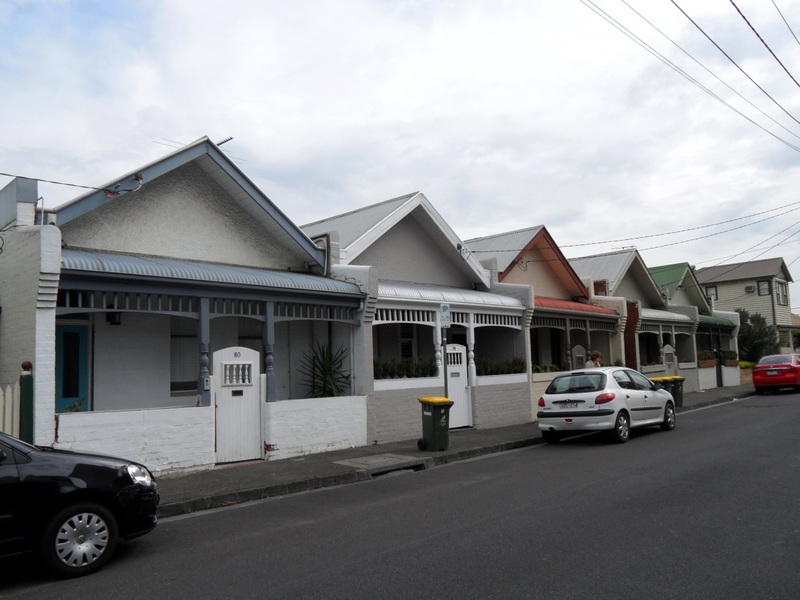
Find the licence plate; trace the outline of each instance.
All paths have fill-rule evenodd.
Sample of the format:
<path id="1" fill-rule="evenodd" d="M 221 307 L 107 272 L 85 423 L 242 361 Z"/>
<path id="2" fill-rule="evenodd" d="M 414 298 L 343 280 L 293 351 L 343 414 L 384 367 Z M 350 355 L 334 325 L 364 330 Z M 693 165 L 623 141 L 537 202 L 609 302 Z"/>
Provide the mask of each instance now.
<path id="1" fill-rule="evenodd" d="M 578 404 L 577 402 L 565 402 L 559 404 L 559 407 L 563 409 L 572 409 L 577 408 Z"/>
<path id="2" fill-rule="evenodd" d="M 774 375 L 778 375 L 778 371 L 776 370 L 768 370 L 766 374 L 771 376 Z"/>

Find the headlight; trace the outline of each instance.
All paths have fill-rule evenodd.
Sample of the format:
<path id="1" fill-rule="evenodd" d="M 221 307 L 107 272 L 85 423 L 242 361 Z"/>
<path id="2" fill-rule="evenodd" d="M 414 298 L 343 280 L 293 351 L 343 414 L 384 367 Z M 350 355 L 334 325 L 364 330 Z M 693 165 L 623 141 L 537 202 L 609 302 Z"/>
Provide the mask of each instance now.
<path id="1" fill-rule="evenodd" d="M 147 469 L 139 465 L 129 464 L 127 467 L 127 471 L 134 483 L 146 486 L 151 486 L 153 483 L 153 478 Z"/>

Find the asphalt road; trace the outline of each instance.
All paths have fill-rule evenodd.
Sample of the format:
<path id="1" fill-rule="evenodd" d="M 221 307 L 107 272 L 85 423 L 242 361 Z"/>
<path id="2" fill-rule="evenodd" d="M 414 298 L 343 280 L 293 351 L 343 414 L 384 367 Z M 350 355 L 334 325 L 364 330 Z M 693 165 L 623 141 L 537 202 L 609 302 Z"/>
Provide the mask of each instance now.
<path id="1" fill-rule="evenodd" d="M 121 547 L 113 562 L 96 575 L 68 582 L 46 579 L 24 560 L 0 561 L 0 597 L 33 599 L 140 598 L 394 599 L 556 598 L 663 599 L 800 599 L 800 394 L 766 395 L 679 415 L 676 431 L 635 432 L 627 444 L 617 446 L 595 435 L 498 454 L 428 470 L 166 520 L 152 534 Z"/>

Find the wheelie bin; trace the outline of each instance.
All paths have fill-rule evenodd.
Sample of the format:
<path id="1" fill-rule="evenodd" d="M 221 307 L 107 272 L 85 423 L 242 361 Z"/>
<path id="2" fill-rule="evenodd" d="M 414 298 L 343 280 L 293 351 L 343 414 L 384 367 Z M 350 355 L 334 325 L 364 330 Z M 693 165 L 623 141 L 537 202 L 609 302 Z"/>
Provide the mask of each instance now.
<path id="1" fill-rule="evenodd" d="M 419 450 L 440 451 L 447 450 L 449 446 L 449 411 L 454 402 L 447 397 L 421 397 L 417 399 L 421 403 L 422 415 L 422 425 L 423 437 L 418 440 L 417 444 Z"/>

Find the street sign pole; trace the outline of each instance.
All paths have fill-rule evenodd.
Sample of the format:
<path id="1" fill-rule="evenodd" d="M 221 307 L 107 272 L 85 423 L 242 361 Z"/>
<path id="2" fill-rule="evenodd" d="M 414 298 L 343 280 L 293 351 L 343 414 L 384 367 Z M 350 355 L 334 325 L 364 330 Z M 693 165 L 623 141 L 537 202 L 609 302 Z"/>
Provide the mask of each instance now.
<path id="1" fill-rule="evenodd" d="M 443 362 L 444 372 L 444 397 L 449 398 L 448 375 L 447 348 L 447 330 L 451 325 L 451 317 L 449 304 L 440 304 L 440 322 L 442 333 Z"/>

